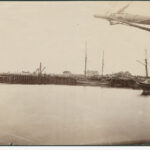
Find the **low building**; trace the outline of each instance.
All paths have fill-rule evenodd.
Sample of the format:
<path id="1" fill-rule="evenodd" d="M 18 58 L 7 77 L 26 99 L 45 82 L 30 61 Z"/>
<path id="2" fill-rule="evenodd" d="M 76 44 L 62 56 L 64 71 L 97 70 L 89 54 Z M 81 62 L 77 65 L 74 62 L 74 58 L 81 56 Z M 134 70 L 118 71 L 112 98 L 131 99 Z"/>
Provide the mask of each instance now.
<path id="1" fill-rule="evenodd" d="M 95 70 L 87 70 L 86 75 L 89 76 L 98 76 L 99 74 L 99 72 Z"/>
<path id="2" fill-rule="evenodd" d="M 63 75 L 67 76 L 71 76 L 73 74 L 69 71 L 63 71 Z"/>
<path id="3" fill-rule="evenodd" d="M 28 71 L 22 71 L 21 74 L 24 75 L 29 75 L 32 74 Z"/>

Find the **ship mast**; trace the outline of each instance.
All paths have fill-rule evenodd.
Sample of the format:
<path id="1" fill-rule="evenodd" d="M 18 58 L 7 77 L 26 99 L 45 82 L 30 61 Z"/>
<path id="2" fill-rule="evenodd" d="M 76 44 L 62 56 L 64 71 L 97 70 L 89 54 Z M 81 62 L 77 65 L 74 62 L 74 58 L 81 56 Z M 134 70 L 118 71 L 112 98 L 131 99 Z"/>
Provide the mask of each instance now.
<path id="1" fill-rule="evenodd" d="M 39 71 L 39 75 L 43 74 L 42 73 L 42 63 L 40 61 Z"/>
<path id="2" fill-rule="evenodd" d="M 103 50 L 102 61 L 102 66 L 101 70 L 102 74 L 101 74 L 103 77 L 104 65 L 104 52 Z"/>
<path id="3" fill-rule="evenodd" d="M 87 42 L 85 42 L 85 63 L 84 74 L 86 78 L 87 70 Z"/>
<path id="4" fill-rule="evenodd" d="M 148 77 L 148 67 L 147 54 L 147 50 L 145 48 L 145 65 L 146 77 Z"/>
<path id="5" fill-rule="evenodd" d="M 144 63 L 138 60 L 136 61 L 139 63 L 145 66 L 146 79 L 147 77 L 148 79 L 148 63 L 147 54 L 147 50 L 145 48 L 145 62 Z"/>

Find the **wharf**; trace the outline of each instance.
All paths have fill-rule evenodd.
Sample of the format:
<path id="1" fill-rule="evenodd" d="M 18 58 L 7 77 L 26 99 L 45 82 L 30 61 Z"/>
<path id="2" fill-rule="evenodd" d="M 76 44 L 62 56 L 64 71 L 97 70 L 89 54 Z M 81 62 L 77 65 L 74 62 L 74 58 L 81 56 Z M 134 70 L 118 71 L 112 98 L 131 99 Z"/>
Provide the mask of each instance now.
<path id="1" fill-rule="evenodd" d="M 29 75 L 13 74 L 8 74 L 10 75 L 2 74 L 4 75 L 0 75 L 0 83 L 18 84 L 60 84 L 75 85 L 76 83 L 76 79 L 65 77 L 60 76 L 44 75 Z"/>

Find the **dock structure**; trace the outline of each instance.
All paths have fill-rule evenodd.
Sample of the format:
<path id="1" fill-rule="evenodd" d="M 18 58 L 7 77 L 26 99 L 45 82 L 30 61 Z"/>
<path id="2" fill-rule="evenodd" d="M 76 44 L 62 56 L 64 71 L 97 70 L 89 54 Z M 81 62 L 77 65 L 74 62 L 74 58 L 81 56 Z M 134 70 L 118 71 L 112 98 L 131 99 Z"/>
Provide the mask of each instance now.
<path id="1" fill-rule="evenodd" d="M 76 79 L 72 77 L 67 77 L 59 75 L 53 75 L 47 74 L 43 74 L 43 70 L 44 71 L 46 67 L 42 67 L 42 63 L 40 61 L 40 64 L 38 68 L 37 68 L 35 72 L 26 74 L 0 74 L 0 83 L 18 84 L 58 84 L 71 85 L 75 85 L 76 83 Z"/>
<path id="2" fill-rule="evenodd" d="M 1 74 L 0 77 L 0 83 L 18 84 L 58 84 L 71 85 L 75 85 L 76 83 L 76 79 L 69 77 L 71 78 L 59 76 L 45 75 L 31 75 L 33 74 L 29 75 L 15 74 Z"/>

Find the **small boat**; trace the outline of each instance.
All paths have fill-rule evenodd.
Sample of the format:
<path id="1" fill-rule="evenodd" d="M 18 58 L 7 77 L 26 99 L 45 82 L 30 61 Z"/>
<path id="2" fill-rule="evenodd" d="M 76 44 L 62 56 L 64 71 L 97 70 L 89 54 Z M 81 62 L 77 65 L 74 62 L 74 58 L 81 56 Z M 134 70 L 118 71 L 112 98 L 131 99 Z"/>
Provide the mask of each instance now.
<path id="1" fill-rule="evenodd" d="M 143 82 L 137 82 L 138 85 L 144 90 L 150 90 L 150 80 L 146 80 Z"/>
<path id="2" fill-rule="evenodd" d="M 143 93 L 146 94 L 150 94 L 150 79 L 148 79 L 143 82 L 137 82 L 137 83 L 142 90 L 143 88 Z"/>

